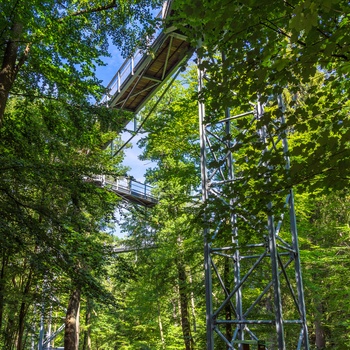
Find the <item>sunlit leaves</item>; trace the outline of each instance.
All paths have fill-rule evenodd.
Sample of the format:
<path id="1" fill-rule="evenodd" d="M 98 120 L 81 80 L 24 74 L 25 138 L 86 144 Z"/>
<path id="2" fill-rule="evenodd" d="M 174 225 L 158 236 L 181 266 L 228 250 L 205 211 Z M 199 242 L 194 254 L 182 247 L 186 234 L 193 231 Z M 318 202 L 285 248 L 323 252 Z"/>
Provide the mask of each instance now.
<path id="1" fill-rule="evenodd" d="M 74 99 L 82 101 L 98 101 L 103 89 L 95 75 L 96 67 L 103 64 L 101 59 L 109 55 L 109 44 L 115 44 L 124 55 L 128 56 L 142 40 L 154 30 L 153 8 L 160 5 L 157 1 L 150 0 L 126 5 L 123 1 L 98 1 L 93 3 L 84 1 L 69 2 L 48 0 L 44 2 L 40 1 L 32 1 L 25 4 L 9 1 L 4 4 L 0 21 L 2 43 L 7 43 L 13 36 L 13 27 L 19 23 L 21 29 L 19 33 L 18 44 L 16 55 L 18 64 L 15 84 L 10 87 L 12 91 L 28 95 L 37 95 L 39 90 L 42 95 L 60 97 L 64 94 L 66 98 Z M 1 62 L 7 62 L 9 58 L 5 44 L 0 52 L 0 58 Z"/>

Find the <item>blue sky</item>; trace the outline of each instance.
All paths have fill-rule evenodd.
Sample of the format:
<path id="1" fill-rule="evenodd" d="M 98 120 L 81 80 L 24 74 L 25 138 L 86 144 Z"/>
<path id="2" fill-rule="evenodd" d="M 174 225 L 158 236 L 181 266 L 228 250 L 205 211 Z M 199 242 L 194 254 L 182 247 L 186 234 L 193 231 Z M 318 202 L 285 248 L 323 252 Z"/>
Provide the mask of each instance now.
<path id="1" fill-rule="evenodd" d="M 141 152 L 136 143 L 140 139 L 140 135 L 136 135 L 133 139 L 131 143 L 132 147 L 125 150 L 125 158 L 123 164 L 130 167 L 128 174 L 134 177 L 138 181 L 143 182 L 145 181 L 144 176 L 147 168 L 153 166 L 150 161 L 142 161 L 137 158 Z M 104 86 L 107 86 L 115 75 L 125 60 L 120 54 L 120 50 L 110 42 L 109 49 L 110 57 L 100 57 L 100 59 L 107 65 L 102 67 L 97 67 L 96 72 L 97 77 L 102 80 Z M 127 141 L 131 136 L 128 132 L 121 135 L 123 141 Z M 152 10 L 153 15 L 156 16 L 158 15 L 162 8 L 162 7 Z M 134 130 L 133 121 L 127 127 L 128 130 Z"/>
<path id="2" fill-rule="evenodd" d="M 136 143 L 141 137 L 141 135 L 136 135 L 132 142 L 132 148 L 127 149 L 125 152 L 125 158 L 123 164 L 130 167 L 129 175 L 132 175 L 136 180 L 141 182 L 145 182 L 144 176 L 145 172 L 148 167 L 152 167 L 152 163 L 149 161 L 142 161 L 137 158 L 141 152 Z M 127 141 L 130 137 L 130 133 L 125 133 L 121 136 L 123 141 Z M 133 128 L 133 122 L 131 122 L 130 128 Z"/>
<path id="3" fill-rule="evenodd" d="M 137 181 L 145 182 L 144 175 L 147 168 L 152 166 L 149 161 L 142 161 L 137 158 L 141 152 L 136 143 L 140 139 L 140 135 L 136 135 L 131 143 L 132 143 L 132 148 L 125 149 L 125 158 L 123 164 L 130 167 L 129 175 L 133 176 Z M 107 66 L 99 67 L 96 69 L 97 77 L 103 81 L 103 85 L 107 86 L 125 60 L 121 57 L 120 53 L 116 47 L 111 46 L 110 50 L 111 54 L 111 57 L 106 57 L 102 58 L 106 65 Z M 127 141 L 131 135 L 126 132 L 122 134 L 122 140 Z M 126 129 L 133 130 L 133 122 L 130 122 Z"/>
<path id="4" fill-rule="evenodd" d="M 141 152 L 136 143 L 140 139 L 141 135 L 136 135 L 133 139 L 131 143 L 133 147 L 125 149 L 125 158 L 123 164 L 130 168 L 128 174 L 134 177 L 138 181 L 143 182 L 145 181 L 144 176 L 146 170 L 149 165 L 149 161 L 142 161 L 137 158 Z M 107 86 L 110 81 L 114 76 L 124 61 L 119 52 L 116 48 L 112 48 L 112 57 L 107 57 L 103 59 L 107 65 L 102 67 L 98 67 L 96 73 L 98 78 L 102 80 L 104 86 Z M 115 236 L 120 238 L 124 238 L 125 234 L 121 232 L 119 225 L 115 223 L 115 225 L 111 232 Z M 121 136 L 123 141 L 127 141 L 131 135 L 125 131 Z M 133 130 L 133 120 L 127 126 L 127 130 Z M 116 215 L 119 221 L 120 218 L 119 212 L 115 212 Z"/>

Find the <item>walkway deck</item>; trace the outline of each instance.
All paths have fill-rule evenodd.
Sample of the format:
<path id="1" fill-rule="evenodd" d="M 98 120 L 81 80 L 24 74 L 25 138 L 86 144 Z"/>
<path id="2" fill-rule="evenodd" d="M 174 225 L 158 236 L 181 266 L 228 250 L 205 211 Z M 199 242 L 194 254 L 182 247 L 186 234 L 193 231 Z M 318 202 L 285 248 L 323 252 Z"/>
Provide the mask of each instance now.
<path id="1" fill-rule="evenodd" d="M 126 178 L 121 178 L 114 180 L 110 180 L 106 179 L 105 184 L 113 191 L 126 200 L 133 203 L 142 205 L 148 207 L 152 207 L 157 204 L 158 200 L 155 196 L 151 193 L 152 187 L 146 184 L 133 180 Z"/>
<path id="2" fill-rule="evenodd" d="M 103 98 L 101 102 L 109 107 L 133 112 L 135 114 L 139 112 L 142 108 L 156 93 L 168 79 L 178 71 L 190 58 L 194 51 L 184 35 L 174 27 L 162 29 L 154 35 L 155 39 L 150 45 L 147 52 L 139 50 L 131 57 L 124 62 L 107 87 L 108 92 Z M 133 181 L 127 184 L 121 182 L 105 180 L 105 184 L 123 198 L 131 202 L 147 206 L 154 206 L 158 201 L 151 195 L 149 186 Z M 172 4 L 173 0 L 167 0 L 164 5 L 160 16 L 163 20 L 171 16 L 172 10 Z M 122 122 L 125 126 L 130 120 L 123 120 Z"/>
<path id="3" fill-rule="evenodd" d="M 148 52 L 139 50 L 130 58 L 126 60 L 111 81 L 107 87 L 108 92 L 103 98 L 101 102 L 112 108 L 120 109 L 138 113 L 148 100 L 152 98 L 159 89 L 181 66 L 187 62 L 192 55 L 194 51 L 190 44 L 186 41 L 186 37 L 175 28 L 168 28 L 155 34 L 156 38 L 150 46 Z M 170 17 L 172 0 L 163 9 L 162 18 Z"/>
<path id="4" fill-rule="evenodd" d="M 124 199 L 130 202 L 148 207 L 152 207 L 157 204 L 158 200 L 153 194 L 151 186 L 137 181 L 127 177 L 121 177 L 114 179 L 110 177 L 100 176 L 95 176 L 92 181 L 97 185 L 103 187 L 107 187 L 114 192 Z"/>

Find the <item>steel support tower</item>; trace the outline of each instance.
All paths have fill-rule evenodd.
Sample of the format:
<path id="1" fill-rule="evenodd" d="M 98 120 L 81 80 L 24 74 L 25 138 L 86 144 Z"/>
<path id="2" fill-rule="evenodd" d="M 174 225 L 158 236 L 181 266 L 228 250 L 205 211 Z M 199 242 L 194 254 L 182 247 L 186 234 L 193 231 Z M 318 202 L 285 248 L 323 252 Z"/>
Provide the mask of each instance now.
<path id="1" fill-rule="evenodd" d="M 259 151 L 261 155 L 258 165 L 263 165 L 270 175 L 263 174 L 267 189 L 273 185 L 273 177 L 274 167 L 266 161 L 269 152 L 279 149 L 282 155 L 282 166 L 288 173 L 289 167 L 288 148 L 285 125 L 284 108 L 282 96 L 277 96 L 279 112 L 269 128 L 262 122 L 265 105 L 258 100 L 254 102 L 250 111 L 241 111 L 237 114 L 228 108 L 222 110 L 222 118 L 218 119 L 216 110 L 214 119 L 205 109 L 205 104 L 200 97 L 199 104 L 202 190 L 202 198 L 206 204 L 204 218 L 204 255 L 206 298 L 207 350 L 222 349 L 280 349 L 309 349 L 308 335 L 298 242 L 298 238 L 293 193 L 292 189 L 284 190 L 283 195 L 285 202 L 284 207 L 276 213 L 273 209 L 274 202 L 264 203 L 258 215 L 255 210 L 253 214 L 241 205 L 240 199 L 235 193 L 235 186 L 238 181 L 249 183 L 250 178 L 242 178 L 239 167 L 235 166 L 236 149 L 247 130 L 240 125 L 255 125 L 256 135 L 260 145 L 264 145 Z M 198 70 L 198 89 L 201 96 L 205 79 L 209 79 L 204 71 Z"/>

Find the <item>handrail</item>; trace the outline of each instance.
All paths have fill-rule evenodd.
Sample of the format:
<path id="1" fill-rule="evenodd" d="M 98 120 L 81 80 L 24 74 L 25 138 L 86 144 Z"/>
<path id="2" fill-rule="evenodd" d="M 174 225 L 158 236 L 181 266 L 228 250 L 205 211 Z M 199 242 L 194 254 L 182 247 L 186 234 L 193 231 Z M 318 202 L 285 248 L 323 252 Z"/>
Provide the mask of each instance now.
<path id="1" fill-rule="evenodd" d="M 62 324 L 56 331 L 44 339 L 43 343 L 42 343 L 44 347 L 42 348 L 46 349 L 45 346 L 47 344 L 52 340 L 65 328 L 65 324 Z"/>
<path id="2" fill-rule="evenodd" d="M 153 187 L 147 184 L 134 180 L 129 177 L 119 177 L 115 178 L 110 176 L 100 175 L 96 175 L 90 178 L 86 178 L 86 181 L 93 182 L 97 185 L 101 187 L 106 187 L 113 191 L 117 192 L 117 194 L 133 197 L 136 199 L 145 200 L 152 203 L 156 204 L 159 200 L 152 194 Z"/>
<path id="3" fill-rule="evenodd" d="M 100 102 L 102 104 L 108 104 L 109 101 L 115 94 L 120 92 L 123 84 L 127 79 L 130 75 L 134 75 L 135 69 L 140 61 L 145 55 L 144 49 L 138 48 L 132 56 L 126 59 L 117 72 L 113 77 L 108 85 L 107 85 L 105 94 L 102 98 Z M 163 7 L 156 17 L 164 20 L 168 16 L 171 6 L 172 0 L 168 0 L 170 1 L 165 1 Z M 159 26 L 149 41 L 147 47 L 150 48 L 156 41 L 163 29 L 162 26 Z"/>
<path id="4" fill-rule="evenodd" d="M 121 91 L 121 87 L 130 75 L 134 75 L 135 71 L 135 68 L 144 56 L 145 54 L 144 49 L 138 48 L 132 56 L 126 59 L 112 79 L 106 88 L 106 94 L 102 97 L 101 104 L 107 104 L 108 102 L 116 93 Z M 152 37 L 147 46 L 148 48 L 152 46 L 155 42 L 162 30 L 161 25 L 155 32 Z M 159 18 L 163 19 L 162 14 L 163 16 L 163 8 L 158 14 L 155 18 Z"/>
<path id="5" fill-rule="evenodd" d="M 116 179 L 106 178 L 104 183 L 112 187 L 112 189 L 128 194 L 132 196 L 148 200 L 153 202 L 157 202 L 157 200 L 152 193 L 153 188 L 149 185 L 137 181 L 130 178 L 118 178 Z"/>

